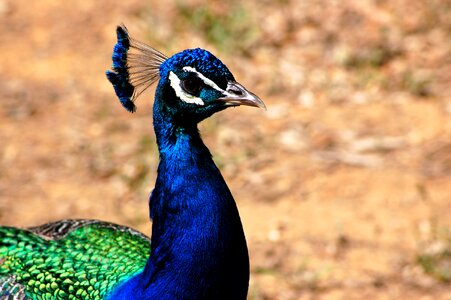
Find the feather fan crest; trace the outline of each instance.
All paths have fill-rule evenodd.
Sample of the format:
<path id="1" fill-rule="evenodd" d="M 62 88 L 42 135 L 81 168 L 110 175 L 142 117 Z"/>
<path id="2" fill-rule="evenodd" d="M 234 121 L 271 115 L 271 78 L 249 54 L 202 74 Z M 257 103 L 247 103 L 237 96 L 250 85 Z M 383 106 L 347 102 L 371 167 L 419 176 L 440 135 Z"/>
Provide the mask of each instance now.
<path id="1" fill-rule="evenodd" d="M 168 57 L 144 43 L 136 40 L 129 36 L 127 29 L 124 25 L 117 26 L 117 42 L 114 48 L 112 57 L 113 61 L 112 67 L 113 71 L 107 71 L 106 74 L 108 79 L 112 84 L 119 99 L 122 104 L 128 111 L 133 112 L 136 110 L 134 102 L 141 94 L 159 78 L 159 70 L 160 66 Z"/>

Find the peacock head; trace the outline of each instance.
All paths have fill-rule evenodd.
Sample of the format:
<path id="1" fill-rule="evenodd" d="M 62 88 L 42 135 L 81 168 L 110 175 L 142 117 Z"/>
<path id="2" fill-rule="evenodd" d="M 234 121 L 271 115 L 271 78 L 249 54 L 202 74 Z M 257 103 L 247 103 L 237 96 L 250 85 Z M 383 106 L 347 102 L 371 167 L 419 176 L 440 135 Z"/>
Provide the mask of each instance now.
<path id="1" fill-rule="evenodd" d="M 228 107 L 243 105 L 265 108 L 263 101 L 236 81 L 232 74 L 224 64 L 210 52 L 199 48 L 185 50 L 168 58 L 160 52 L 141 42 L 134 40 L 129 35 L 124 25 L 117 27 L 117 35 L 118 41 L 114 48 L 112 71 L 106 71 L 107 77 L 112 84 L 118 97 L 125 108 L 132 113 L 136 110 L 134 101 L 142 92 L 155 82 L 159 81 L 156 92 L 155 103 L 157 108 L 177 118 L 181 117 L 198 122 L 211 115 Z"/>

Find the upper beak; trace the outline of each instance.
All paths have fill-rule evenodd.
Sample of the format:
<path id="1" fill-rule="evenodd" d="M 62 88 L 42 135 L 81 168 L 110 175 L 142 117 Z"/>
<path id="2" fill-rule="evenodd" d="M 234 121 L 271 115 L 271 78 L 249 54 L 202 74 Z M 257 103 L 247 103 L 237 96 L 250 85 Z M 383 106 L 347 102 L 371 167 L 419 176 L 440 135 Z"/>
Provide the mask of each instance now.
<path id="1" fill-rule="evenodd" d="M 222 101 L 227 105 L 233 106 L 238 105 L 252 106 L 266 109 L 264 102 L 256 95 L 249 91 L 244 87 L 240 84 L 234 81 L 229 81 L 225 92 L 223 97 L 218 98 L 218 101 Z"/>

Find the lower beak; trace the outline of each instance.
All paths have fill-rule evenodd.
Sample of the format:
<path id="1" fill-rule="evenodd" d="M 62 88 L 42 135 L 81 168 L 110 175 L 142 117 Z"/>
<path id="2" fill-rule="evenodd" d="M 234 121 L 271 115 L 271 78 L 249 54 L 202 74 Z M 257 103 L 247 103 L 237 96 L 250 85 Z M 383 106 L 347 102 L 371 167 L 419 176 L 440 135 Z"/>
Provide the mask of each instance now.
<path id="1" fill-rule="evenodd" d="M 233 81 L 229 81 L 227 87 L 223 97 L 218 98 L 217 100 L 222 102 L 229 106 L 236 106 L 241 105 L 257 107 L 266 109 L 264 102 L 257 96 L 238 83 Z"/>

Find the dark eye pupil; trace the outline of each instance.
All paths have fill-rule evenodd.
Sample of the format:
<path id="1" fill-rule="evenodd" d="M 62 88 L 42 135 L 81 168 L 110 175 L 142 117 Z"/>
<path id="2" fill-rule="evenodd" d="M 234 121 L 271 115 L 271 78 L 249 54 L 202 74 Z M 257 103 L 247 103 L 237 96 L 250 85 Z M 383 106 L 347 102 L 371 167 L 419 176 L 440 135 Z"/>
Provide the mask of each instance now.
<path id="1" fill-rule="evenodd" d="M 190 94 L 195 95 L 199 92 L 202 86 L 202 81 L 200 78 L 196 77 L 191 77 L 182 81 L 182 88 L 187 92 Z"/>

